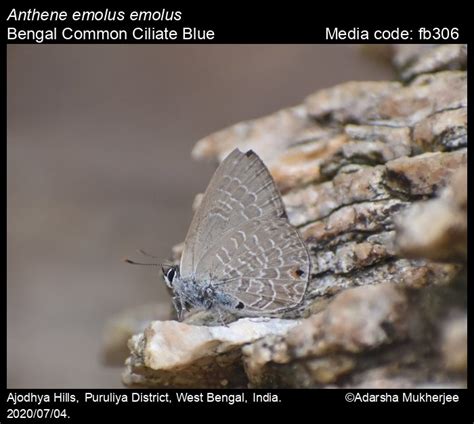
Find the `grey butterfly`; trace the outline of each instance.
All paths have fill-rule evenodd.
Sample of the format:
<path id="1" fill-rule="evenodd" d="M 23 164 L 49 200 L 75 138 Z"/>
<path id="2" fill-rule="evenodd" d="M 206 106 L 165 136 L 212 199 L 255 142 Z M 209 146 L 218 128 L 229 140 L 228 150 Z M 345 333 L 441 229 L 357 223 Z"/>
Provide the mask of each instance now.
<path id="1" fill-rule="evenodd" d="M 236 148 L 220 165 L 212 178 L 192 221 L 185 240 L 180 266 L 162 267 L 165 282 L 173 294 L 173 302 L 181 321 L 185 311 L 196 309 L 212 310 L 220 314 L 226 312 L 238 317 L 249 316 L 273 316 L 293 308 L 300 303 L 306 290 L 310 273 L 310 261 L 308 251 L 297 230 L 289 223 L 280 194 L 268 170 L 260 158 L 251 149 L 244 154 Z"/>

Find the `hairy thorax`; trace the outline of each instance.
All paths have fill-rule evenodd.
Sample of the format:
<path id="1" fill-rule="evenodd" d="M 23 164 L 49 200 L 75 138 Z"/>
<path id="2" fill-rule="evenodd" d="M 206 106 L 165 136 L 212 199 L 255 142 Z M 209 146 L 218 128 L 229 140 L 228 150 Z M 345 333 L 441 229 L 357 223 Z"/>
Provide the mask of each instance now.
<path id="1" fill-rule="evenodd" d="M 201 282 L 197 283 L 194 279 L 186 279 L 176 278 L 173 282 L 172 290 L 174 295 L 173 300 L 178 313 L 180 320 L 186 311 L 197 310 L 211 310 L 231 312 L 238 315 L 246 315 L 242 310 L 244 305 L 238 299 L 231 295 L 220 290 L 218 282 L 211 281 Z"/>

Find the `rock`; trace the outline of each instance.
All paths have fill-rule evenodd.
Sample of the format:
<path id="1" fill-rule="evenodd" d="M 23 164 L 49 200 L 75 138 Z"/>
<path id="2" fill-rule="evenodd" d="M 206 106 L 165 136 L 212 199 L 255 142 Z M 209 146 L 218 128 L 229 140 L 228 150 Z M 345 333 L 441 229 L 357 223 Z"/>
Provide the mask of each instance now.
<path id="1" fill-rule="evenodd" d="M 413 141 L 417 144 L 413 147 L 421 152 L 425 151 L 450 151 L 459 149 L 467 146 L 467 107 L 461 107 L 457 109 L 442 111 L 426 118 L 418 122 L 413 129 Z"/>
<path id="2" fill-rule="evenodd" d="M 223 327 L 204 310 L 193 314 L 182 323 L 167 321 L 153 323 L 142 333 L 132 337 L 124 384 L 134 387 L 338 387 L 465 387 L 466 371 L 463 346 L 467 344 L 460 318 L 466 312 L 467 210 L 467 104 L 466 49 L 461 45 L 401 45 L 383 49 L 384 58 L 389 53 L 403 81 L 350 81 L 311 94 L 299 105 L 221 130 L 199 141 L 192 152 L 194 157 L 221 161 L 233 148 L 254 149 L 266 163 L 282 194 L 290 222 L 297 227 L 310 252 L 311 276 L 304 299 L 299 306 L 270 320 L 240 320 Z M 182 251 L 183 244 L 173 247 L 173 261 L 178 264 Z M 200 203 L 197 195 L 193 208 Z"/>
<path id="3" fill-rule="evenodd" d="M 434 74 L 422 75 L 405 87 L 396 82 L 350 82 L 317 92 L 307 98 L 303 105 L 282 110 L 262 118 L 240 123 L 206 137 L 198 142 L 193 151 L 193 157 L 222 160 L 233 148 L 254 149 L 266 163 L 281 191 L 285 193 L 311 183 L 320 183 L 333 178 L 348 165 L 367 165 L 372 166 L 411 155 L 414 150 L 422 148 L 427 149 L 427 143 L 433 144 L 431 150 L 437 150 L 435 144 L 442 146 L 444 150 L 454 150 L 465 146 L 465 135 L 462 112 L 453 112 L 458 109 L 466 109 L 467 91 L 465 72 L 447 71 Z"/>
<path id="4" fill-rule="evenodd" d="M 405 68 L 412 63 L 417 60 L 421 57 L 426 53 L 431 51 L 437 46 L 434 44 L 394 44 L 390 46 L 392 47 L 391 55 L 392 55 L 391 59 L 393 64 L 399 71 Z"/>
<path id="5" fill-rule="evenodd" d="M 312 316 L 293 328 L 283 337 L 268 336 L 243 348 L 246 371 L 252 387 L 267 387 L 273 383 L 280 387 L 312 387 L 334 383 L 340 378 L 353 370 L 358 362 L 354 355 L 363 351 L 375 349 L 383 345 L 408 338 L 409 328 L 406 321 L 407 301 L 404 292 L 388 284 L 384 284 L 372 287 L 364 287 L 347 290 L 337 296 L 324 311 Z"/>
<path id="6" fill-rule="evenodd" d="M 366 126 L 346 125 L 345 130 L 347 137 L 347 141 L 333 156 L 326 159 L 321 166 L 321 174 L 327 177 L 334 177 L 340 169 L 347 165 L 353 164 L 366 165 L 372 166 L 385 163 L 396 158 L 410 155 L 412 149 L 410 131 L 408 127 L 395 128 L 391 127 L 364 125 Z"/>
<path id="7" fill-rule="evenodd" d="M 467 164 L 467 149 L 462 149 L 457 151 L 446 153 L 427 153 L 416 156 L 412 158 L 402 158 L 389 162 L 386 166 L 387 170 L 386 183 L 389 189 L 400 194 L 407 195 L 412 197 L 425 196 L 433 196 L 442 187 L 446 185 L 455 170 Z"/>
<path id="8" fill-rule="evenodd" d="M 339 123 L 353 123 L 351 122 L 365 123 L 377 117 L 376 111 L 378 104 L 386 98 L 389 98 L 402 88 L 401 84 L 397 82 L 387 81 L 368 82 L 362 81 L 353 81 L 344 83 L 331 88 L 321 90 L 307 97 L 305 101 L 306 110 L 308 114 L 317 120 L 333 121 Z"/>
<path id="9" fill-rule="evenodd" d="M 409 85 L 393 92 L 392 95 L 383 98 L 373 107 L 372 115 L 368 117 L 370 120 L 393 125 L 402 126 L 411 126 L 423 119 L 429 116 L 446 110 L 459 108 L 467 106 L 467 82 L 466 73 L 461 71 L 446 71 L 433 74 L 424 74 L 415 78 L 413 82 Z"/>
<path id="10" fill-rule="evenodd" d="M 454 70 L 465 69 L 467 64 L 467 46 L 462 44 L 418 45 L 402 44 L 404 45 L 395 45 L 395 52 L 393 60 L 394 63 L 400 71 L 400 75 L 403 80 L 408 80 L 420 74 L 429 73 L 445 70 Z"/>
<path id="11" fill-rule="evenodd" d="M 301 106 L 297 106 L 279 111 L 269 116 L 254 120 L 238 123 L 227 129 L 222 130 L 204 138 L 198 141 L 195 146 L 192 153 L 194 158 L 218 158 L 221 162 L 236 146 L 245 151 L 251 148 L 258 154 L 265 163 L 270 164 L 277 154 L 282 152 L 291 144 L 293 139 L 297 138 L 310 124 L 307 117 L 305 109 Z"/>
<path id="12" fill-rule="evenodd" d="M 467 167 L 463 166 L 454 174 L 450 185 L 443 190 L 438 198 L 423 202 L 418 202 L 413 205 L 397 219 L 397 234 L 396 243 L 402 255 L 409 257 L 422 257 L 437 261 L 454 262 L 465 262 L 467 258 Z"/>
<path id="13" fill-rule="evenodd" d="M 159 319 L 167 319 L 170 315 L 171 305 L 168 303 L 158 303 L 143 305 L 128 309 L 110 318 L 105 325 L 103 346 L 102 353 L 102 358 L 105 365 L 114 366 L 122 366 L 129 355 L 129 350 L 127 346 L 127 342 L 133 335 L 144 331 L 150 322 Z"/>
<path id="14" fill-rule="evenodd" d="M 421 292 L 385 283 L 376 286 L 348 289 L 337 295 L 324 310 L 306 319 L 282 336 L 269 335 L 243 348 L 245 367 L 251 387 L 321 387 L 408 388 L 435 387 L 464 387 L 462 379 L 450 377 L 450 372 L 465 372 L 466 332 L 465 317 L 444 323 L 443 317 L 450 313 L 451 306 L 442 304 L 443 299 L 453 295 L 452 288 L 437 288 Z M 441 327 L 443 336 L 442 340 L 443 360 L 437 353 L 437 346 L 429 342 L 436 339 Z M 442 369 L 441 361 L 445 362 L 448 372 Z"/>
<path id="15" fill-rule="evenodd" d="M 451 372 L 465 374 L 467 370 L 467 315 L 464 314 L 458 317 L 451 318 L 444 323 L 441 336 L 442 337 L 441 348 L 444 364 L 447 370 Z"/>
<path id="16" fill-rule="evenodd" d="M 153 321 L 145 330 L 143 334 L 134 335 L 129 343 L 132 355 L 127 362 L 127 369 L 122 380 L 128 386 L 140 387 L 142 385 L 148 387 L 180 387 L 184 388 L 199 387 L 245 387 L 246 379 L 240 359 L 242 346 L 270 334 L 275 335 L 282 335 L 299 322 L 290 320 L 255 318 L 244 318 L 225 326 L 208 327 L 191 325 L 174 321 Z"/>
<path id="17" fill-rule="evenodd" d="M 308 308 L 315 298 L 322 296 L 331 296 L 337 294 L 342 290 L 363 285 L 371 285 L 378 284 L 382 282 L 389 282 L 393 284 L 414 288 L 421 288 L 433 285 L 445 284 L 457 276 L 459 272 L 459 267 L 451 264 L 435 264 L 420 260 L 419 261 L 393 258 L 393 259 L 380 262 L 368 267 L 360 269 L 356 272 L 344 274 L 335 274 L 328 272 L 320 276 L 316 276 L 310 283 L 304 300 L 301 306 L 302 309 Z"/>
<path id="18" fill-rule="evenodd" d="M 375 286 L 359 287 L 346 290 L 337 295 L 324 311 L 309 318 L 297 327 L 291 330 L 286 337 L 287 344 L 294 357 L 303 357 L 309 355 L 321 355 L 333 352 L 357 353 L 368 349 L 372 349 L 393 341 L 395 339 L 404 339 L 408 332 L 405 318 L 407 310 L 407 299 L 403 291 L 387 283 Z"/>
<path id="19" fill-rule="evenodd" d="M 336 210 L 342 207 L 366 201 L 378 201 L 390 198 L 390 194 L 385 187 L 384 180 L 384 167 L 380 166 L 371 167 L 362 166 L 353 168 L 351 172 L 339 172 L 332 180 L 315 185 L 313 184 L 299 189 L 293 190 L 283 197 L 290 222 L 296 226 L 301 226 L 326 217 Z"/>
<path id="20" fill-rule="evenodd" d="M 293 146 L 274 159 L 269 169 L 273 177 L 281 192 L 284 193 L 295 187 L 307 185 L 309 183 L 319 182 L 325 179 L 321 170 L 328 156 L 336 155 L 347 140 L 345 136 L 340 134 L 332 136 L 328 133 L 329 138 L 323 140 L 319 140 Z"/>
<path id="21" fill-rule="evenodd" d="M 370 201 L 351 204 L 337 209 L 327 217 L 301 227 L 301 233 L 310 248 L 310 252 L 316 252 L 322 249 L 332 248 L 342 243 L 349 241 L 361 241 L 369 235 L 377 233 L 389 231 L 393 229 L 393 215 L 405 208 L 408 204 L 399 200 L 392 199 L 374 202 Z"/>

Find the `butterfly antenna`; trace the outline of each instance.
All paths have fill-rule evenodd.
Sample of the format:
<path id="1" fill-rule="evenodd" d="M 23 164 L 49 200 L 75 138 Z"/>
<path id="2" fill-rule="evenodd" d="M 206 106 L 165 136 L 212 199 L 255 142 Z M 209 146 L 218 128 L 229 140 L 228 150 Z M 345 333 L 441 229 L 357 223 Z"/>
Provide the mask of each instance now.
<path id="1" fill-rule="evenodd" d="M 159 264 L 155 263 L 146 263 L 136 262 L 131 260 L 127 258 L 124 258 L 123 261 L 129 264 L 137 265 L 148 266 L 159 266 Z"/>
<path id="2" fill-rule="evenodd" d="M 145 256 L 155 259 L 159 259 L 159 258 L 148 253 L 142 249 L 137 249 L 137 252 Z"/>

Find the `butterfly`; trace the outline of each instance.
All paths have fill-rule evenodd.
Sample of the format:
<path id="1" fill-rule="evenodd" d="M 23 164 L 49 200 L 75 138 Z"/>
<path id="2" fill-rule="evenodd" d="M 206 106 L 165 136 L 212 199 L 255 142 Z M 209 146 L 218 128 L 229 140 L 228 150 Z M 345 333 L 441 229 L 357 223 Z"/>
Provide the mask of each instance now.
<path id="1" fill-rule="evenodd" d="M 296 307 L 303 299 L 310 276 L 310 260 L 308 251 L 296 228 L 289 223 L 281 196 L 266 166 L 252 149 L 244 153 L 235 148 L 222 162 L 213 176 L 189 227 L 179 265 L 162 266 L 164 279 L 173 296 L 173 302 L 180 321 L 187 311 L 205 309 L 220 314 L 229 313 L 236 317 L 253 316 L 275 316 Z"/>

